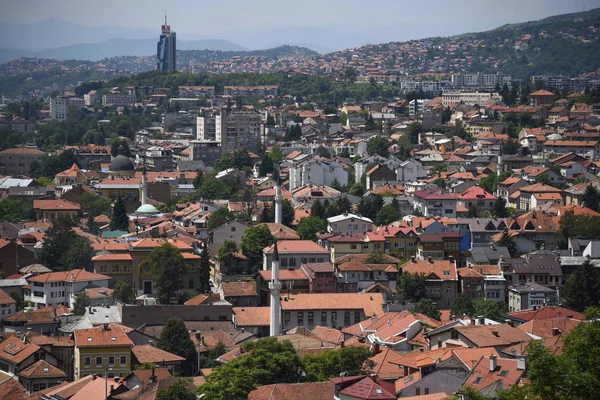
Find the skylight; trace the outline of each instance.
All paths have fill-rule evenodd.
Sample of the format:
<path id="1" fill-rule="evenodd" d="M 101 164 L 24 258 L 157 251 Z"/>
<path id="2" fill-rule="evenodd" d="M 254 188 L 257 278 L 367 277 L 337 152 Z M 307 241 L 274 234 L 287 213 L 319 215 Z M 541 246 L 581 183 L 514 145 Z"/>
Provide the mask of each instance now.
<path id="1" fill-rule="evenodd" d="M 376 388 L 375 392 L 379 395 L 383 393 L 381 388 Z"/>
<path id="2" fill-rule="evenodd" d="M 477 377 L 474 382 L 474 384 L 477 384 L 481 382 L 482 378 L 483 377 Z"/>
<path id="3" fill-rule="evenodd" d="M 111 341 L 114 341 L 112 342 L 116 341 L 116 337 L 111 337 Z"/>
<path id="4" fill-rule="evenodd" d="M 507 370 L 502 370 L 499 375 L 504 377 L 505 376 L 507 375 L 509 371 Z"/>
<path id="5" fill-rule="evenodd" d="M 91 342 L 92 340 L 91 336 L 90 338 L 89 336 L 87 339 L 88 342 Z"/>

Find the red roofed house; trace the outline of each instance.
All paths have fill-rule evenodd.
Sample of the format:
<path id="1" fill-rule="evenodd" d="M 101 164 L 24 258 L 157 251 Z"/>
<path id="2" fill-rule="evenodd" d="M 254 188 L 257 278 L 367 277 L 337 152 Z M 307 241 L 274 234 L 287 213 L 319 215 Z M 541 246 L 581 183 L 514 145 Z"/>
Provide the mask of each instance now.
<path id="1" fill-rule="evenodd" d="M 110 327 L 107 323 L 103 326 L 89 329 L 80 329 L 74 331 L 75 343 L 75 378 L 79 379 L 85 376 L 96 374 L 103 375 L 109 367 L 108 378 L 123 376 L 131 370 L 131 350 L 133 343 L 123 329 L 117 326 Z"/>
<path id="2" fill-rule="evenodd" d="M 367 376 L 358 376 L 354 377 L 350 377 L 330 378 L 330 381 L 334 383 L 335 387 L 335 394 L 333 398 L 343 400 L 365 400 L 369 399 L 392 400 L 396 400 L 395 390 L 393 382 L 381 381 L 376 381 Z"/>
<path id="3" fill-rule="evenodd" d="M 87 287 L 91 285 L 102 287 L 108 287 L 111 278 L 105 275 L 94 273 L 79 269 L 68 271 L 52 272 L 32 277 L 27 280 L 31 285 L 31 289 L 25 289 L 25 300 L 31 301 L 38 307 L 42 307 L 59 304 L 72 308 L 77 294 L 81 292 Z"/>
<path id="4" fill-rule="evenodd" d="M 482 188 L 478 186 L 472 186 L 457 196 L 458 205 L 459 204 L 466 208 L 473 207 L 471 206 L 477 207 L 478 210 L 492 210 L 495 202 L 497 198 L 493 195 L 487 192 Z"/>
<path id="5" fill-rule="evenodd" d="M 529 95 L 531 106 L 548 106 L 552 105 L 553 101 L 554 95 L 553 93 L 545 90 L 539 90 L 534 92 Z"/>
<path id="6" fill-rule="evenodd" d="M 436 216 L 451 218 L 456 218 L 456 212 L 457 200 L 455 195 L 436 189 L 427 189 L 414 192 L 414 207 L 422 212 L 425 217 Z"/>
<path id="7" fill-rule="evenodd" d="M 421 274 L 427 275 L 425 294 L 426 297 L 432 299 L 440 308 L 451 306 L 458 293 L 458 277 L 456 265 L 454 261 L 444 260 L 433 260 L 430 258 L 427 260 L 418 260 L 414 258 L 408 262 L 400 266 L 402 273 Z"/>
<path id="8" fill-rule="evenodd" d="M 27 175 L 30 173 L 31 163 L 36 162 L 41 163 L 46 154 L 42 151 L 34 148 L 21 147 L 23 148 L 11 148 L 1 151 L 0 152 L 0 165 L 3 166 L 3 174 L 10 175 Z"/>
<path id="9" fill-rule="evenodd" d="M 33 208 L 35 209 L 37 220 L 42 220 L 44 219 L 53 222 L 63 215 L 68 215 L 75 218 L 81 213 L 81 205 L 61 199 L 56 200 L 34 200 Z"/>
<path id="10" fill-rule="evenodd" d="M 19 268 L 27 266 L 35 263 L 35 257 L 34 252 L 19 244 L 15 241 L 12 241 L 0 238 L 0 270 L 7 276 L 13 275 L 19 272 Z"/>
<path id="11" fill-rule="evenodd" d="M 328 250 L 314 242 L 309 240 L 283 240 L 278 243 L 278 250 L 280 262 L 280 266 L 282 270 L 288 268 L 299 269 L 302 263 L 317 263 L 330 261 L 331 256 Z M 271 269 L 273 250 L 273 244 L 263 250 L 263 269 L 267 270 Z"/>
<path id="12" fill-rule="evenodd" d="M 478 363 L 473 369 L 463 385 L 461 391 L 467 387 L 471 387 L 488 398 L 496 398 L 498 393 L 504 390 L 508 390 L 514 385 L 518 384 L 521 380 L 525 371 L 525 360 L 499 358 L 495 355 L 482 357 Z"/>
<path id="13" fill-rule="evenodd" d="M 43 359 L 40 360 L 19 372 L 19 380 L 29 393 L 37 392 L 57 385 L 67 380 L 67 374 L 62 370 Z"/>

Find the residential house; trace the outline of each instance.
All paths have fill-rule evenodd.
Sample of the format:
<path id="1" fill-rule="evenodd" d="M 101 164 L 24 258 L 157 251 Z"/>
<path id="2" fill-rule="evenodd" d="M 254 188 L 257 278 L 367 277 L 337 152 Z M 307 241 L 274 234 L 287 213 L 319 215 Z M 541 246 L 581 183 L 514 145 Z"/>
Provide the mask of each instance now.
<path id="1" fill-rule="evenodd" d="M 385 304 L 381 293 L 312 293 L 310 294 L 299 294 L 291 295 L 282 301 L 283 318 L 282 322 L 284 331 L 300 326 L 311 329 L 316 326 L 337 327 L 346 327 L 374 316 L 380 315 L 385 312 L 384 308 Z"/>
<path id="2" fill-rule="evenodd" d="M 501 258 L 498 264 L 502 270 L 502 273 L 510 285 L 521 285 L 530 282 L 546 287 L 557 289 L 564 284 L 560 258 L 556 255 L 551 253 L 549 254 L 531 254 L 521 258 Z"/>
<path id="3" fill-rule="evenodd" d="M 385 253 L 392 253 L 396 254 L 403 259 L 408 259 L 416 254 L 418 246 L 419 236 L 416 228 L 410 227 L 401 227 L 385 226 L 366 233 L 364 241 L 362 245 L 364 253 L 369 253 L 381 251 Z"/>
<path id="4" fill-rule="evenodd" d="M 518 177 L 513 177 L 508 178 L 503 181 L 498 183 L 496 191 L 496 196 L 504 198 L 509 204 L 509 198 L 522 187 L 530 185 L 528 182 Z"/>
<path id="5" fill-rule="evenodd" d="M 33 208 L 36 213 L 37 220 L 47 220 L 52 222 L 64 215 L 70 216 L 77 219 L 81 214 L 81 205 L 61 199 L 56 200 L 34 200 Z"/>
<path id="6" fill-rule="evenodd" d="M 143 345 L 136 345 L 131 348 L 131 364 L 133 368 L 142 364 L 154 364 L 166 369 L 170 374 L 181 373 L 182 369 L 182 363 L 185 362 L 185 358 L 158 348 L 150 344 Z"/>
<path id="7" fill-rule="evenodd" d="M 328 382 L 285 383 L 283 383 L 259 386 L 248 394 L 248 400 L 304 400 L 308 399 L 315 400 L 329 400 L 334 399 L 334 383 Z"/>
<path id="8" fill-rule="evenodd" d="M 596 141 L 579 141 L 575 140 L 565 141 L 547 140 L 544 144 L 544 152 L 546 156 L 557 156 L 564 155 L 571 152 L 583 157 L 589 160 L 596 161 L 600 158 L 600 144 Z"/>
<path id="9" fill-rule="evenodd" d="M 248 224 L 237 220 L 229 221 L 213 229 L 208 234 L 208 239 L 207 243 L 209 248 L 209 254 L 215 256 L 218 252 L 219 247 L 223 244 L 225 240 L 233 240 L 239 244 L 243 237 L 248 226 Z"/>
<path id="10" fill-rule="evenodd" d="M 5 290 L 0 289 L 0 320 L 15 314 L 17 310 L 17 304 L 16 300 L 4 291 Z"/>
<path id="11" fill-rule="evenodd" d="M 0 237 L 0 271 L 6 276 L 14 275 L 19 273 L 20 268 L 35 263 L 35 256 L 34 252 L 20 244 L 15 240 L 7 240 Z"/>
<path id="12" fill-rule="evenodd" d="M 438 260 L 460 260 L 461 258 L 460 244 L 462 236 L 460 232 L 447 231 L 430 234 L 422 234 L 418 239 L 416 258 L 420 260 L 425 260 L 429 259 Z"/>
<path id="13" fill-rule="evenodd" d="M 541 307 L 555 302 L 557 293 L 555 289 L 532 282 L 527 282 L 523 284 L 515 284 L 508 287 L 508 307 L 509 311 L 518 311 L 528 309 L 534 309 L 537 307 Z"/>
<path id="14" fill-rule="evenodd" d="M 376 283 L 380 283 L 391 290 L 395 290 L 398 272 L 398 267 L 394 264 L 368 264 L 357 260 L 353 260 L 335 265 L 335 272 L 338 277 L 337 284 L 337 292 L 343 293 L 360 291 L 369 287 Z"/>
<path id="15" fill-rule="evenodd" d="M 56 358 L 42 349 L 38 346 L 30 343 L 24 343 L 23 339 L 15 335 L 4 338 L 0 342 L 0 370 L 13 375 L 16 375 L 39 360 L 47 360 L 51 365 L 56 366 L 58 362 Z"/>
<path id="16" fill-rule="evenodd" d="M 300 268 L 298 269 L 289 268 L 280 270 L 280 281 L 282 285 L 282 296 L 288 296 L 292 294 L 305 293 L 310 293 L 310 280 L 305 271 Z M 259 297 L 259 306 L 266 306 L 270 305 L 270 290 L 267 284 L 271 281 L 272 271 L 270 270 L 259 270 L 255 276 L 256 286 Z"/>
<path id="17" fill-rule="evenodd" d="M 19 380 L 23 386 L 29 393 L 33 393 L 53 387 L 68 379 L 67 374 L 62 370 L 53 365 L 44 359 L 40 359 L 28 367 L 18 372 Z"/>
<path id="18" fill-rule="evenodd" d="M 38 307 L 44 307 L 50 305 L 63 305 L 72 308 L 75 302 L 77 294 L 83 291 L 90 286 L 108 288 L 112 278 L 108 276 L 79 269 L 74 270 L 47 273 L 32 277 L 28 279 L 31 285 L 31 289 L 25 289 L 25 299 L 33 303 Z"/>
<path id="19" fill-rule="evenodd" d="M 456 218 L 456 212 L 457 200 L 455 194 L 447 193 L 437 189 L 428 189 L 424 190 L 420 190 L 413 193 L 415 209 L 419 210 L 425 217 L 437 216 L 451 218 Z"/>
<path id="20" fill-rule="evenodd" d="M 34 162 L 41 164 L 46 155 L 44 152 L 36 148 L 26 147 L 19 147 L 17 148 L 11 148 L 0 151 L 0 164 L 3 168 L 3 175 L 21 176 L 30 174 L 31 166 Z"/>
<path id="21" fill-rule="evenodd" d="M 520 383 L 525 373 L 525 363 L 524 359 L 510 359 L 497 357 L 496 355 L 491 355 L 487 356 L 483 356 L 473 368 L 471 372 L 465 381 L 462 388 L 458 393 L 463 393 L 466 387 L 472 388 L 485 397 L 490 398 L 496 398 L 500 392 L 507 390 Z"/>
<path id="22" fill-rule="evenodd" d="M 309 278 L 309 293 L 335 293 L 336 291 L 337 278 L 332 264 L 328 262 L 322 263 L 302 263 L 300 269 Z"/>
<path id="23" fill-rule="evenodd" d="M 536 206 L 544 204 L 544 199 L 550 197 L 554 202 L 558 201 L 558 204 L 563 204 L 562 199 L 562 190 L 543 183 L 537 183 L 532 185 L 521 187 L 519 190 L 520 194 L 517 209 L 521 211 L 528 211 L 536 207 Z"/>
<path id="24" fill-rule="evenodd" d="M 392 400 L 396 399 L 393 382 L 383 381 L 376 381 L 367 376 L 357 376 L 355 377 L 350 377 L 330 378 L 330 381 L 335 384 L 334 393 L 334 399 L 345 400 L 365 400 L 375 398 L 383 400 Z"/>
<path id="25" fill-rule="evenodd" d="M 291 191 L 299 187 L 309 184 L 318 185 L 332 185 L 335 181 L 340 185 L 348 185 L 348 173 L 341 164 L 334 161 L 328 161 L 315 158 L 311 158 L 307 160 L 304 160 L 297 164 L 291 164 L 289 175 L 289 187 Z"/>
<path id="26" fill-rule="evenodd" d="M 413 259 L 400 266 L 402 273 L 421 274 L 427 275 L 425 294 L 426 297 L 431 299 L 440 307 L 450 307 L 458 293 L 458 281 L 457 268 L 454 260 L 432 260 L 434 259 L 420 260 Z"/>
<path id="27" fill-rule="evenodd" d="M 498 264 L 501 258 L 510 258 L 510 253 L 506 247 L 498 246 L 491 244 L 490 246 L 482 247 L 484 246 L 476 247 L 472 248 L 468 253 L 466 263 L 467 261 L 467 266 L 471 267 L 479 265 L 487 265 Z"/>
<path id="28" fill-rule="evenodd" d="M 258 294 L 252 282 L 221 282 L 221 288 L 224 300 L 235 306 L 242 306 L 253 307 L 258 306 Z"/>
<path id="29" fill-rule="evenodd" d="M 565 178 L 550 168 L 531 165 L 528 165 L 521 170 L 521 175 L 522 179 L 532 184 L 533 184 L 541 180 L 551 185 L 555 185 L 557 186 L 564 185 L 565 181 Z"/>
<path id="30" fill-rule="evenodd" d="M 98 375 L 103 376 L 107 374 L 106 378 L 123 377 L 132 370 L 131 363 L 131 351 L 133 344 L 125 332 L 121 327 L 112 327 L 105 323 L 104 325 L 96 328 L 75 330 L 74 334 L 75 342 L 75 379 L 79 379 L 88 375 Z"/>
<path id="31" fill-rule="evenodd" d="M 346 213 L 327 218 L 328 226 L 328 232 L 337 233 L 343 233 L 347 234 L 354 233 L 364 233 L 373 229 L 373 221 L 368 218 L 354 214 L 349 213 Z"/>
<path id="32" fill-rule="evenodd" d="M 278 250 L 281 269 L 290 268 L 299 269 L 302 263 L 317 263 L 329 261 L 331 259 L 330 252 L 323 247 L 310 240 L 283 240 L 278 243 Z M 263 270 L 271 270 L 274 244 L 263 249 Z"/>
<path id="33" fill-rule="evenodd" d="M 363 248 L 365 235 L 360 233 L 352 234 L 354 233 L 344 234 L 324 233 L 317 234 L 318 244 L 331 252 L 331 259 L 336 259 L 334 258 L 350 254 L 358 254 L 363 253 Z"/>

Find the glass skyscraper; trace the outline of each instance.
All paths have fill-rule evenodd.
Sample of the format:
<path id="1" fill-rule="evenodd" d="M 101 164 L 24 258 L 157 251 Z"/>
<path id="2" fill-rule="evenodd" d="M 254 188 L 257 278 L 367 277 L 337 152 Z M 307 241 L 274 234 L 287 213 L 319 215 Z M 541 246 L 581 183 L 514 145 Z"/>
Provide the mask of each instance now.
<path id="1" fill-rule="evenodd" d="M 172 31 L 167 23 L 167 18 L 165 14 L 165 24 L 161 26 L 162 33 L 157 44 L 157 70 L 168 71 L 176 71 L 176 32 Z"/>

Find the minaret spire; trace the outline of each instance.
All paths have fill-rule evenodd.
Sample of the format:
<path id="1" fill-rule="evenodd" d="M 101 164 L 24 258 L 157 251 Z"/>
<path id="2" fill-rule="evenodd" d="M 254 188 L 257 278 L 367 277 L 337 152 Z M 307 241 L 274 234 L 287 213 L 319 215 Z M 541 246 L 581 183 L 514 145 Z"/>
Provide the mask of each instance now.
<path id="1" fill-rule="evenodd" d="M 141 204 L 142 206 L 146 204 L 147 204 L 147 179 L 146 175 L 145 154 L 143 158 L 143 163 L 142 178 L 140 186 L 141 192 Z"/>
<path id="2" fill-rule="evenodd" d="M 282 224 L 282 201 L 283 199 L 282 194 L 282 190 L 280 180 L 280 168 L 277 163 L 275 167 L 277 173 L 275 189 L 275 195 L 274 199 L 275 203 L 275 223 Z"/>
<path id="3" fill-rule="evenodd" d="M 270 295 L 270 336 L 279 336 L 282 334 L 281 313 L 282 315 L 280 292 L 282 286 L 279 280 L 279 258 L 277 242 L 275 242 L 273 250 L 272 271 L 272 278 L 269 283 Z"/>

